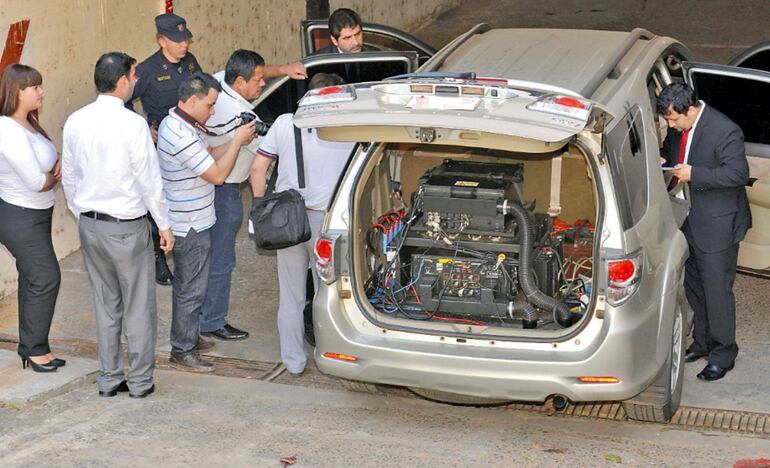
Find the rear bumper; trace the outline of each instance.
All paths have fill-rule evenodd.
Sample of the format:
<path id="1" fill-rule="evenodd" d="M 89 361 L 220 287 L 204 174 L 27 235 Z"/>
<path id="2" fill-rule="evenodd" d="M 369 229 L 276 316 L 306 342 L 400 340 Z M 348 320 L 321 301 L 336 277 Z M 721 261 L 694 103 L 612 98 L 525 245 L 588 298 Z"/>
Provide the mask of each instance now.
<path id="1" fill-rule="evenodd" d="M 624 400 L 633 397 L 649 386 L 661 371 L 670 348 L 671 324 L 660 326 L 661 302 L 634 313 L 629 320 L 627 312 L 635 304 L 624 304 L 624 310 L 607 309 L 604 319 L 593 319 L 581 332 L 567 341 L 551 343 L 506 343 L 489 340 L 465 340 L 464 344 L 451 337 L 384 330 L 371 323 L 358 311 L 346 311 L 345 307 L 356 307 L 354 300 L 340 301 L 335 285 L 324 286 L 319 290 L 314 304 L 316 347 L 315 358 L 318 368 L 324 373 L 352 380 L 421 388 L 488 398 L 540 402 L 555 394 L 561 394 L 574 401 Z M 586 384 L 578 381 L 579 376 L 612 376 L 621 379 L 618 384 Z M 325 351 L 358 356 L 357 362 L 350 363 L 324 357 Z M 357 317 L 355 324 L 349 317 Z"/>

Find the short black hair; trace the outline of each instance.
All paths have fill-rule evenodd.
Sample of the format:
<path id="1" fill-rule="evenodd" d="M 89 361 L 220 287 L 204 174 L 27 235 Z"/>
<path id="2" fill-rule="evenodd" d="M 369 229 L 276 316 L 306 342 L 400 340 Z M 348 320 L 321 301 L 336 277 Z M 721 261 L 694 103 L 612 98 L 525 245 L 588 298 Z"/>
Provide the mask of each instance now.
<path id="1" fill-rule="evenodd" d="M 686 113 L 688 108 L 693 106 L 698 108 L 699 104 L 694 90 L 686 84 L 681 81 L 676 83 L 672 83 L 663 88 L 658 97 L 656 103 L 656 110 L 659 115 L 666 116 L 672 110 L 680 114 Z"/>
<path id="2" fill-rule="evenodd" d="M 178 91 L 180 101 L 185 102 L 193 96 L 196 96 L 201 99 L 207 96 L 212 88 L 217 92 L 221 92 L 221 86 L 215 78 L 209 74 L 198 71 L 183 81 L 180 85 Z"/>
<path id="3" fill-rule="evenodd" d="M 255 69 L 260 66 L 264 66 L 265 62 L 262 56 L 255 52 L 250 50 L 239 49 L 232 53 L 225 67 L 225 83 L 232 85 L 239 76 L 244 78 L 247 81 L 253 77 Z"/>
<path id="4" fill-rule="evenodd" d="M 102 55 L 96 62 L 94 74 L 94 82 L 99 93 L 108 93 L 114 91 L 120 78 L 125 76 L 129 79 L 134 79 L 129 75 L 132 65 L 136 64 L 136 60 L 130 56 L 122 52 L 109 52 Z"/>
<path id="5" fill-rule="evenodd" d="M 361 17 L 353 10 L 346 8 L 339 8 L 330 15 L 328 22 L 328 27 L 330 35 L 337 39 L 339 38 L 340 33 L 343 28 L 354 28 L 361 25 Z"/>
<path id="6" fill-rule="evenodd" d="M 331 86 L 340 85 L 346 83 L 340 75 L 333 73 L 316 73 L 310 80 L 308 84 L 308 88 L 309 90 Z"/>

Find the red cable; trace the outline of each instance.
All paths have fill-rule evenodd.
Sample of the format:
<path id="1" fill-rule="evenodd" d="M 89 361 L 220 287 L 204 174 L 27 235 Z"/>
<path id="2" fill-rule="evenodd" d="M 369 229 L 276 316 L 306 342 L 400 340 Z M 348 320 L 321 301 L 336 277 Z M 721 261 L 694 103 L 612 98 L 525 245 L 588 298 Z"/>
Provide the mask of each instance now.
<path id="1" fill-rule="evenodd" d="M 416 289 L 414 285 L 413 286 L 412 284 L 411 289 L 415 296 L 416 300 L 418 304 L 421 304 L 421 301 Z"/>
<path id="2" fill-rule="evenodd" d="M 461 323 L 480 326 L 486 326 L 485 323 L 472 320 L 457 318 L 444 317 L 436 315 L 433 315 L 432 318 L 439 320 L 448 321 L 450 322 Z"/>

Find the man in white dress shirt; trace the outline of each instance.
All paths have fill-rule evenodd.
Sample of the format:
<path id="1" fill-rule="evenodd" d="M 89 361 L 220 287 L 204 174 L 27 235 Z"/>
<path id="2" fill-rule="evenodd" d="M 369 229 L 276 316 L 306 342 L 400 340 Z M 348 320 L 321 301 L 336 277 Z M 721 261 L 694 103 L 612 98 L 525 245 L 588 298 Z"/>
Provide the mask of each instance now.
<path id="1" fill-rule="evenodd" d="M 123 103 L 131 97 L 135 82 L 135 59 L 123 53 L 111 52 L 102 55 L 96 63 L 94 77 L 98 95 L 95 101 L 73 113 L 66 121 L 63 132 L 62 183 L 69 209 L 79 220 L 79 233 L 86 266 L 92 286 L 97 329 L 97 350 L 100 370 L 97 379 L 100 396 L 110 397 L 127 390 L 131 397 L 142 398 L 152 393 L 155 387 L 153 378 L 157 325 L 153 250 L 147 216 L 148 211 L 158 224 L 161 247 L 166 253 L 173 248 L 175 240 L 170 228 L 168 205 L 163 194 L 159 165 L 147 124 L 142 117 L 125 108 Z M 124 366 L 120 344 L 121 334 L 125 334 L 128 353 L 128 374 L 124 373 Z"/>
<path id="2" fill-rule="evenodd" d="M 249 171 L 259 145 L 260 138 L 256 138 L 247 145 L 241 146 L 235 165 L 223 183 L 215 187 L 215 202 L 216 222 L 211 229 L 211 257 L 205 301 L 201 310 L 200 331 L 203 336 L 214 337 L 221 340 L 235 340 L 247 338 L 249 333 L 229 324 L 227 320 L 231 285 L 231 275 L 236 265 L 235 244 L 237 232 L 242 223 L 243 207 L 241 200 L 241 184 L 249 178 Z M 230 142 L 233 137 L 233 129 L 242 122 L 238 116 L 245 112 L 254 117 L 252 101 L 258 98 L 264 85 L 265 61 L 258 53 L 248 50 L 237 50 L 231 54 L 224 70 L 214 74 L 222 89 L 217 98 L 214 115 L 207 121 L 207 125 L 216 127 L 221 136 L 208 136 L 210 146 L 218 146 Z"/>

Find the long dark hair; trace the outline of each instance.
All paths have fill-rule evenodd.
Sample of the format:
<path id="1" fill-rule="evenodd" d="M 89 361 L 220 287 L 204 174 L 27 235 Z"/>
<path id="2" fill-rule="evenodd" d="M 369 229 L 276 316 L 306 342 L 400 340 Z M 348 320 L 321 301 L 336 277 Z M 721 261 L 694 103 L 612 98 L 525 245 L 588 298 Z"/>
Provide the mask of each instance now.
<path id="1" fill-rule="evenodd" d="M 0 79 L 0 115 L 7 116 L 11 116 L 18 108 L 19 101 L 18 97 L 20 91 L 30 86 L 38 86 L 42 84 L 42 76 L 36 69 L 22 64 L 13 64 L 6 67 Z M 37 110 L 28 113 L 27 119 L 30 124 L 35 130 L 50 140 L 50 138 L 40 125 L 38 119 Z"/>

